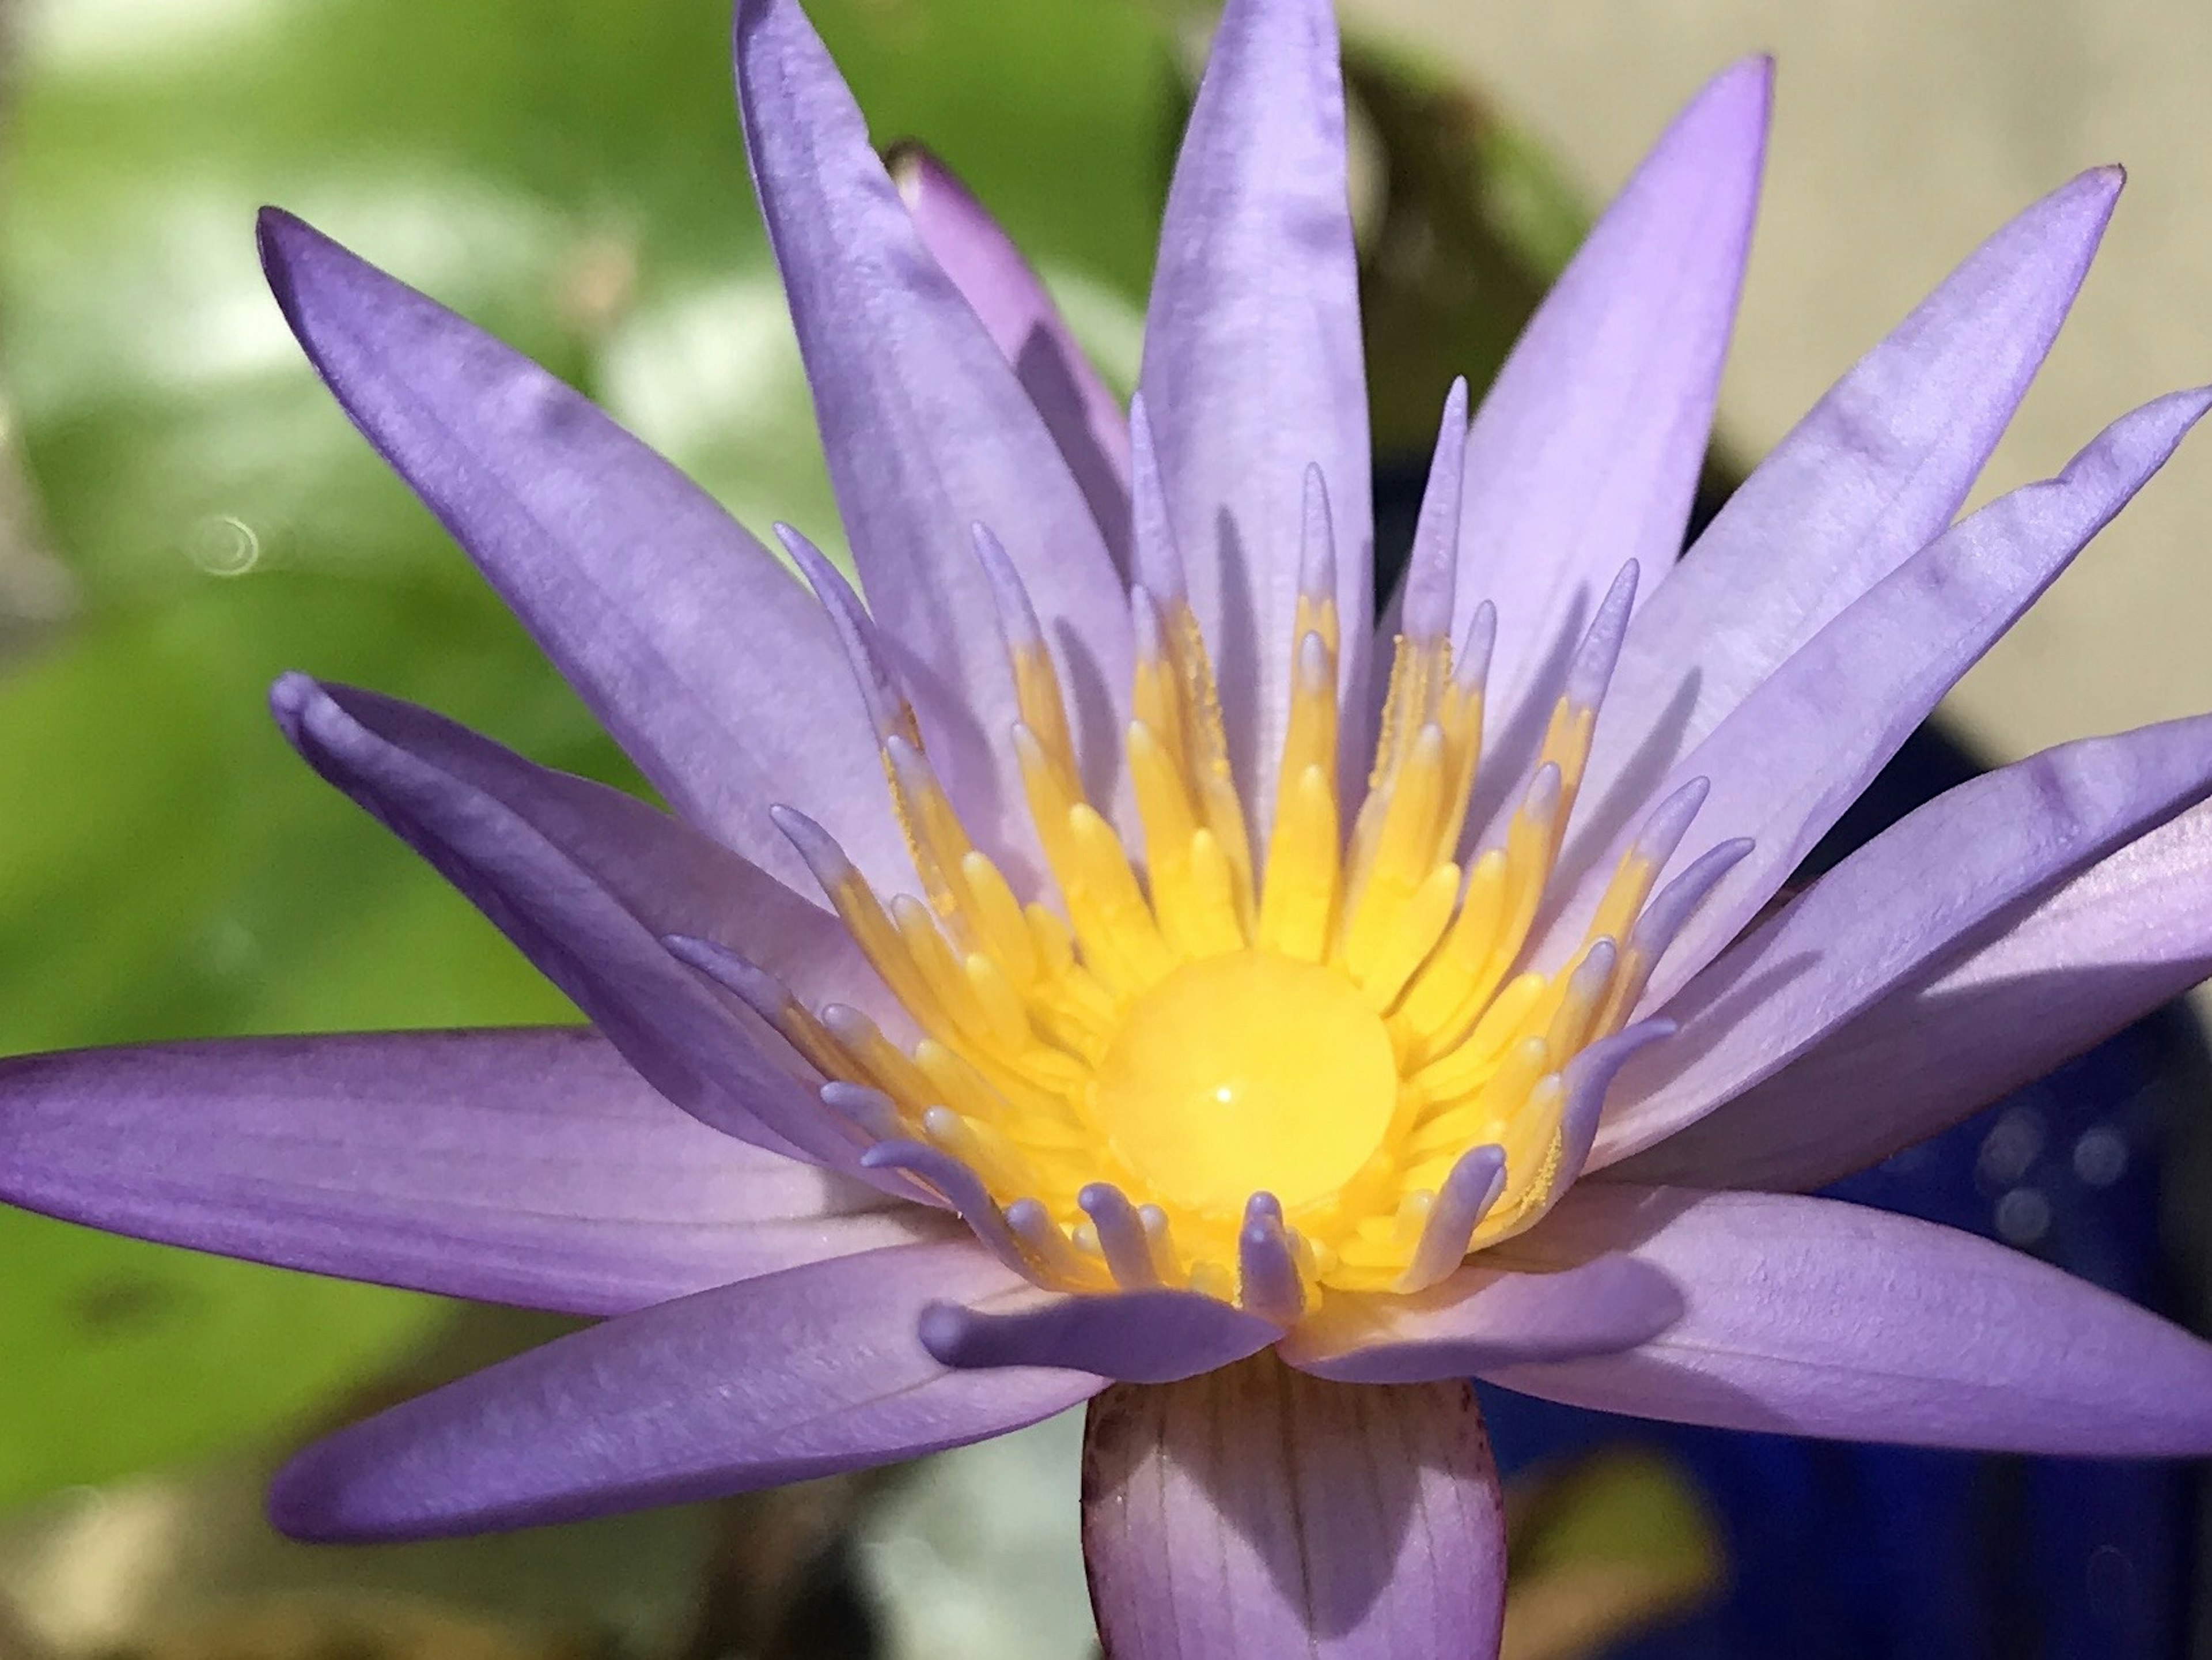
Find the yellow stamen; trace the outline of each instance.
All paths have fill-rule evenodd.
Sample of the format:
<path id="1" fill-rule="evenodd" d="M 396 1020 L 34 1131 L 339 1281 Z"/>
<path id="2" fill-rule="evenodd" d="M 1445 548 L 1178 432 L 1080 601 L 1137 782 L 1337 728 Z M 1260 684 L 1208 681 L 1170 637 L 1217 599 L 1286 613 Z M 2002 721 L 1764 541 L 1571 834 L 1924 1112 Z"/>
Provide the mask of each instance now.
<path id="1" fill-rule="evenodd" d="M 987 546 L 1020 718 L 1008 736 L 1053 894 L 1024 897 L 971 841 L 909 721 L 879 734 L 895 807 L 909 842 L 923 897 L 881 899 L 831 852 L 808 852 L 852 937 L 921 1031 L 908 1050 L 848 1009 L 811 1013 L 748 981 L 744 991 L 811 1067 L 887 1097 L 898 1125 L 974 1171 L 1041 1282 L 1088 1292 L 1122 1282 L 1184 1287 L 1291 1318 L 1334 1292 L 1398 1289 L 1532 1221 L 1565 1177 L 1563 1070 L 1580 1050 L 1619 1028 L 1650 968 L 1635 931 L 1668 851 L 1632 850 L 1613 874 L 1578 950 L 1558 970 L 1526 963 L 1590 749 L 1595 707 L 1560 697 L 1524 791 L 1492 844 L 1463 865 L 1462 835 L 1481 754 L 1489 612 L 1479 611 L 1467 664 L 1436 637 L 1397 642 L 1372 775 L 1355 812 L 1340 795 L 1339 621 L 1322 556 L 1297 601 L 1291 693 L 1264 869 L 1255 868 L 1204 641 L 1188 603 L 1136 596 L 1139 643 L 1124 751 L 1142 842 L 1140 860 L 1087 794 L 1058 675 L 1004 550 Z M 1475 1170 L 1505 1172 L 1487 1213 L 1453 1171 L 1476 1148 Z"/>

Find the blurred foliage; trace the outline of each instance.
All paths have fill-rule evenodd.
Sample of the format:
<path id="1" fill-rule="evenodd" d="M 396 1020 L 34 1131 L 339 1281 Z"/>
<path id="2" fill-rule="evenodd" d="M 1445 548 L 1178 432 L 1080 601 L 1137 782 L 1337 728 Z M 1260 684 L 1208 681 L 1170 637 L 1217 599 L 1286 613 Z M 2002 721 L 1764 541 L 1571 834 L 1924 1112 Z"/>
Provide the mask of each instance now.
<path id="1" fill-rule="evenodd" d="M 0 687 L 0 1051 L 213 1033 L 561 1020 L 573 1012 L 460 899 L 289 755 L 262 713 L 262 689 L 284 667 L 365 683 L 444 708 L 549 763 L 623 782 L 628 769 L 435 526 L 352 432 L 300 360 L 254 266 L 252 210 L 280 201 L 549 364 L 678 459 L 754 526 L 786 516 L 834 545 L 836 527 L 797 357 L 749 193 L 728 83 L 726 0 L 46 0 L 26 16 L 0 222 L 0 366 L 46 537 L 78 584 L 78 619 Z M 0 1502 L 211 1447 L 305 1407 L 421 1335 L 433 1301 L 206 1260 L 0 1211 Z M 1130 373 L 1175 90 L 1173 64 L 1150 14 L 1112 0 L 817 0 L 810 7 L 884 138 L 921 136 L 968 176 L 1030 249 L 1109 368 Z"/>
<path id="2" fill-rule="evenodd" d="M 1690 1474 L 1658 1454 L 1626 1444 L 1601 1450 L 1565 1465 L 1536 1471 L 1509 1490 L 1509 1554 L 1510 1582 L 1501 1660 L 1577 1660 L 1607 1652 L 1630 1635 L 1650 1631 L 1719 1596 L 1725 1582 L 1725 1551 L 1718 1523 L 1710 1514 Z"/>
<path id="3" fill-rule="evenodd" d="M 1380 455 L 1427 459 L 1437 413 L 1454 376 L 1465 375 L 1478 390 L 1493 379 L 1528 317 L 1581 240 L 1588 222 L 1585 210 L 1540 150 L 1496 114 L 1474 89 L 1407 52 L 1357 39 L 1347 43 L 1344 64 L 1348 91 L 1373 134 L 1380 209 L 1362 250 L 1361 295 L 1375 447 Z"/>

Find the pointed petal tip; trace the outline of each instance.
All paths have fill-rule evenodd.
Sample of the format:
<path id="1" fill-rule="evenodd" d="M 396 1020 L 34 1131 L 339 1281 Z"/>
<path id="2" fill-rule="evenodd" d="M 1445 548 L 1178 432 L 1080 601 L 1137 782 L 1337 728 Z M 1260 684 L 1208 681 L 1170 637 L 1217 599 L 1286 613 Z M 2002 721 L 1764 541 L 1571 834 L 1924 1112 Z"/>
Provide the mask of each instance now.
<path id="1" fill-rule="evenodd" d="M 1655 150 L 1685 143 L 1701 147 L 1717 144 L 1741 156 L 1754 182 L 1761 170 L 1770 128 L 1776 65 L 1771 53 L 1759 53 L 1740 59 L 1710 79 L 1687 104 Z"/>
<path id="2" fill-rule="evenodd" d="M 2061 188 L 2060 194 L 2087 198 L 2100 203 L 2107 215 L 2127 184 L 2127 172 L 2123 163 L 2112 162 L 2086 169 Z"/>
<path id="3" fill-rule="evenodd" d="M 765 1018 L 789 1000 L 787 992 L 771 974 L 742 955 L 716 942 L 686 934 L 661 935 L 660 943 L 674 958 L 709 981 L 739 996 Z"/>
<path id="4" fill-rule="evenodd" d="M 273 204 L 263 204 L 256 211 L 256 237 L 264 262 L 281 254 L 284 245 L 300 233 L 308 230 L 304 222 L 286 210 Z"/>
<path id="5" fill-rule="evenodd" d="M 264 278 L 286 322 L 320 373 L 324 368 L 301 305 L 303 283 L 327 284 L 334 276 L 365 274 L 373 281 L 392 285 L 396 281 L 295 214 L 274 205 L 264 205 L 256 214 L 256 246 Z"/>
<path id="6" fill-rule="evenodd" d="M 273 204 L 264 204 L 256 210 L 256 241 L 264 270 L 273 286 L 300 253 L 319 247 L 334 247 L 337 246 L 291 211 Z"/>
<path id="7" fill-rule="evenodd" d="M 775 521 L 770 530 L 821 605 L 833 613 L 855 611 L 866 614 L 847 577 L 810 538 L 786 522 Z"/>
<path id="8" fill-rule="evenodd" d="M 1730 100 L 1741 100 L 1756 106 L 1763 117 L 1771 103 L 1778 70 L 1778 58 L 1772 50 L 1755 52 L 1733 62 L 1709 82 L 1701 98 L 1726 94 Z"/>

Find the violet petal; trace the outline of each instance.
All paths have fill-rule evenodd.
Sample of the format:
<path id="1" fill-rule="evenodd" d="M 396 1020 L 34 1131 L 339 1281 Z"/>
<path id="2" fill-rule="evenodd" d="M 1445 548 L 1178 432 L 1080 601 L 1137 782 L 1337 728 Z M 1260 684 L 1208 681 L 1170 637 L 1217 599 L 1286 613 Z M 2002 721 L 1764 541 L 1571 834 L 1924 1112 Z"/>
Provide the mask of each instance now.
<path id="1" fill-rule="evenodd" d="M 1071 1295 L 1041 1294 L 1033 1306 L 1001 1311 L 974 1310 L 947 1302 L 933 1304 L 923 1312 L 919 1335 L 923 1346 L 944 1365 L 961 1368 L 1042 1365 L 1080 1371 L 1134 1383 L 1169 1383 L 1234 1363 L 1265 1347 L 1282 1335 L 1279 1326 L 1212 1298 L 1186 1291 L 1158 1290 Z"/>
<path id="2" fill-rule="evenodd" d="M 1754 58 L 1723 72 L 1676 119 L 1603 216 L 1534 315 L 1477 411 L 1468 442 L 1454 635 L 1484 599 L 1496 602 L 1501 626 L 1489 682 L 1498 776 L 1518 775 L 1533 753 L 1569 653 L 1624 561 L 1638 562 L 1657 587 L 1678 552 L 1701 465 L 1741 288 L 1761 177 L 1772 77 L 1771 61 Z"/>
<path id="3" fill-rule="evenodd" d="M 550 808 L 553 789 L 521 797 L 488 768 L 459 769 L 462 733 L 434 716 L 365 693 L 334 692 L 296 674 L 278 682 L 270 701 L 285 734 L 314 768 L 407 842 L 476 904 L 582 1009 L 641 1074 L 671 1100 L 718 1128 L 775 1151 L 855 1171 L 856 1146 L 794 1073 L 770 1060 L 764 1033 L 663 946 L 663 933 L 696 932 L 637 914 L 664 891 L 610 854 L 634 853 L 635 819 L 605 791 L 592 798 L 622 821 L 619 834 Z M 759 938 L 817 928 L 825 952 L 836 920 L 763 877 L 751 895 Z M 418 755 L 407 741 L 433 729 L 446 740 Z M 398 712 L 406 722 L 391 735 L 375 727 Z M 466 754 L 496 750 L 485 740 L 468 739 Z"/>
<path id="4" fill-rule="evenodd" d="M 699 488 L 547 371 L 287 214 L 268 209 L 259 224 L 264 267 L 289 323 L 347 414 L 443 522 L 612 734 L 678 811 L 782 879 L 803 884 L 805 875 L 764 817 L 769 801 L 797 800 L 826 819 L 874 872 L 903 867 L 903 847 L 888 806 L 866 721 L 826 619 L 787 570 Z"/>
<path id="5" fill-rule="evenodd" d="M 1104 1651 L 1130 1660 L 1459 1660 L 1496 1654 L 1503 1615 L 1505 1548 L 1499 1484 L 1472 1389 L 1463 1382 L 1392 1388 L 1341 1385 L 1296 1371 L 1264 1353 L 1231 1367 L 1167 1386 L 1117 1385 L 1096 1398 L 1085 1427 L 1082 1537 Z"/>
<path id="6" fill-rule="evenodd" d="M 2005 920 L 2001 933 L 1894 988 L 1770 1079 L 1607 1173 L 1624 1179 L 1785 1189 L 1821 1187 L 1952 1126 L 2212 976 L 2212 807 L 2197 807 L 2127 845 Z"/>
<path id="7" fill-rule="evenodd" d="M 1628 1349 L 1663 1332 L 1682 1313 L 1682 1296 L 1662 1271 L 1626 1255 L 1605 1255 L 1558 1273 L 1525 1274 L 1492 1268 L 1478 1255 L 1448 1279 L 1413 1296 L 1334 1296 L 1291 1334 L 1277 1350 L 1287 1363 L 1315 1375 L 1349 1383 L 1388 1384 L 1460 1378 L 1516 1362 L 1571 1359 Z"/>
<path id="8" fill-rule="evenodd" d="M 1967 518 L 1875 584 L 1747 696 L 1651 793 L 1662 796 L 1696 775 L 1713 783 L 1695 830 L 1668 867 L 1677 870 L 1717 840 L 1746 836 L 1756 842 L 1685 927 L 1651 977 L 1643 1007 L 1659 1007 L 1740 932 L 1934 705 L 2159 468 L 2212 402 L 2203 390 L 2172 393 L 2118 420 L 2054 477 L 2014 490 Z M 1534 958 L 1542 964 L 1577 938 L 1610 872 L 1612 858 L 1601 859 L 1557 915 Z M 1624 830 L 1617 854 L 1634 835 Z"/>
<path id="9" fill-rule="evenodd" d="M 1110 800 L 1131 666 L 1128 624 L 1120 580 L 1081 491 L 1030 399 L 976 314 L 925 246 L 871 143 L 864 118 L 796 0 L 740 0 L 733 29 L 736 78 L 749 161 L 798 335 L 841 514 L 873 618 L 896 647 L 935 758 L 981 846 L 995 856 L 1029 847 L 1022 787 L 1005 735 L 1017 718 L 1012 680 L 1000 648 L 991 595 L 970 550 L 970 526 L 981 521 L 996 532 L 1020 570 L 1060 661 L 1095 800 Z"/>
<path id="10" fill-rule="evenodd" d="M 1618 1355 L 1497 1369 L 1484 1375 L 1501 1385 L 1577 1406 L 1733 1429 L 2043 1455 L 2165 1456 L 2212 1454 L 2212 1346 L 2131 1303 L 1990 1240 L 1906 1217 L 1813 1197 L 1581 1183 L 1539 1228 L 1510 1243 L 1511 1257 L 1530 1267 L 1556 1268 L 1624 1250 L 1664 1273 L 1683 1292 L 1685 1312 L 1662 1336 Z"/>
<path id="11" fill-rule="evenodd" d="M 898 145 L 888 158 L 888 169 L 925 246 L 976 313 L 1019 380 L 1089 503 L 1103 541 L 1126 571 L 1129 532 L 1130 438 L 1127 415 L 1075 339 L 1034 269 L 986 209 L 939 159 L 919 144 Z"/>
<path id="12" fill-rule="evenodd" d="M 1875 836 L 1695 978 L 1668 1006 L 1682 1028 L 1671 1042 L 1629 1063 L 1621 1074 L 1589 1164 L 1597 1170 L 1653 1145 L 1775 1073 L 1892 991 L 2033 902 L 2051 887 L 2212 792 L 2212 716 L 2063 745 L 1957 787 Z M 1867 1108 L 1863 1093 L 1843 1110 L 1856 1119 Z M 1670 1165 L 1677 1179 L 1701 1179 L 1692 1166 Z"/>
<path id="13" fill-rule="evenodd" d="M 1255 845 L 1264 846 L 1291 689 L 1304 471 L 1321 468 L 1334 513 L 1346 707 L 1363 708 L 1371 609 L 1371 507 L 1366 397 L 1345 149 L 1345 106 L 1334 17 L 1328 0 L 1228 0 L 1198 94 L 1170 192 L 1148 313 L 1139 386 L 1155 437 L 1168 509 L 1184 562 L 1191 602 L 1214 656 L 1232 765 L 1255 815 Z"/>
<path id="14" fill-rule="evenodd" d="M 36 1055 L 0 1061 L 0 1198 L 27 1208 L 130 1236 L 351 1279 L 576 1314 L 610 1315 L 793 1265 L 941 1234 L 945 1224 L 866 1188 L 713 1131 L 666 1102 L 587 1028 L 552 1028 L 259 1038 Z"/>
<path id="15" fill-rule="evenodd" d="M 1699 539 L 1693 556 L 1654 587 L 1628 635 L 1589 763 L 1580 816 L 1564 871 L 1610 843 L 1650 797 L 1650 784 L 1706 736 L 1742 699 L 1842 611 L 1950 524 L 2048 350 L 2086 274 L 2120 187 L 2118 168 L 2086 173 L 1999 229 L 1837 384 L 1759 465 Z"/>
<path id="16" fill-rule="evenodd" d="M 436 1537 L 544 1523 L 739 1493 L 898 1460 L 988 1438 L 1042 1419 L 1087 1398 L 1101 1383 L 1079 1373 L 1026 1369 L 962 1373 L 942 1369 L 915 1341 L 915 1323 L 926 1303 L 947 1294 L 981 1299 L 1024 1285 L 970 1240 L 898 1246 L 799 1268 L 625 1315 L 513 1358 L 339 1432 L 302 1451 L 274 1480 L 268 1503 L 272 1520 L 291 1536 L 324 1542 Z"/>

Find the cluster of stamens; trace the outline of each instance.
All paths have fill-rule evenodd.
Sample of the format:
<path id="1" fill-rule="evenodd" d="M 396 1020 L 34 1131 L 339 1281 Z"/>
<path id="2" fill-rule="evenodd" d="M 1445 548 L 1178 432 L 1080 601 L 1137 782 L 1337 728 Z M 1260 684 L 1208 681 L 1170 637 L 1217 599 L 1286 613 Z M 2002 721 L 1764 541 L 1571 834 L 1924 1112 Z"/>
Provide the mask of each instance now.
<path id="1" fill-rule="evenodd" d="M 1463 858 L 1496 616 L 1486 603 L 1448 638 L 1463 394 L 1454 394 L 1417 543 L 1370 777 L 1348 826 L 1340 783 L 1340 623 L 1330 516 L 1320 474 L 1310 471 L 1288 716 L 1263 860 L 1231 769 L 1212 665 L 1169 538 L 1141 410 L 1137 422 L 1138 584 L 1129 595 L 1136 656 L 1125 751 L 1142 860 L 1086 794 L 1054 663 L 1012 562 L 981 527 L 975 547 L 997 600 L 1020 714 L 1011 733 L 1032 825 L 1059 903 L 1024 899 L 963 826 L 857 598 L 803 538 L 784 538 L 836 623 L 860 681 L 921 892 L 883 901 L 825 831 L 787 808 L 775 816 L 918 1035 L 902 1043 L 852 1006 L 806 1007 L 769 974 L 722 949 L 702 960 L 820 1074 L 822 1097 L 867 1146 L 865 1164 L 908 1171 L 1031 1280 L 1073 1292 L 1187 1287 L 1289 1324 L 1328 1290 L 1416 1291 L 1539 1218 L 1581 1170 L 1607 1083 L 1625 1055 L 1664 1027 L 1630 1022 L 1656 957 L 1741 848 L 1718 848 L 1651 897 L 1704 794 L 1701 783 L 1661 804 L 1615 868 L 1579 947 L 1550 973 L 1522 966 L 1564 838 L 1636 587 L 1632 565 L 1595 610 L 1503 834 Z"/>

